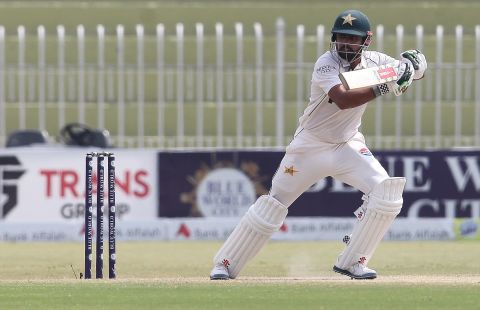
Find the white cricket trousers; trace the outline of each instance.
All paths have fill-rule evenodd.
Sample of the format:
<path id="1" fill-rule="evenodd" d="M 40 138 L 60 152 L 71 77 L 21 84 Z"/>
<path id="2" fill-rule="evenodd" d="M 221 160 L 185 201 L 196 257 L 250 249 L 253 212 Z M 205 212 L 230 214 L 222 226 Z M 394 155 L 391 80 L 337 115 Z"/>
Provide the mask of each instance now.
<path id="1" fill-rule="evenodd" d="M 322 141 L 304 129 L 292 141 L 287 147 L 284 157 L 273 179 L 270 194 L 283 204 L 288 207 L 305 191 L 311 186 L 325 177 L 330 176 L 359 190 L 368 195 L 375 186 L 389 177 L 386 171 L 370 152 L 366 145 L 362 134 L 358 133 L 347 142 L 338 144 L 328 143 Z"/>

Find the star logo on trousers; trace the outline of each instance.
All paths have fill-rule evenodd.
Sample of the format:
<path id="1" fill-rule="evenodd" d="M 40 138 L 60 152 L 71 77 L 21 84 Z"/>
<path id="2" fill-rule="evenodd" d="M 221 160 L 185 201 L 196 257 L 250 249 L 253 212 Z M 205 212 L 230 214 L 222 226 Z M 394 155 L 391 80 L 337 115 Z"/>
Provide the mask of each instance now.
<path id="1" fill-rule="evenodd" d="M 294 175 L 294 173 L 300 172 L 296 170 L 295 170 L 293 165 L 289 167 L 285 167 L 284 173 L 289 174 L 292 176 Z"/>

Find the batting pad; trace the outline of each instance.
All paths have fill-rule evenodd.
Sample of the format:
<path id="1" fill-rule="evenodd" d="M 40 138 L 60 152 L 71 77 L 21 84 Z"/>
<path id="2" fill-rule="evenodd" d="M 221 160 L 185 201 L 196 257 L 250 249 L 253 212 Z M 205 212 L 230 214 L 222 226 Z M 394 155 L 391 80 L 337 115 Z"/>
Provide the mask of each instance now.
<path id="1" fill-rule="evenodd" d="M 230 278 L 235 278 L 240 272 L 249 260 L 253 258 L 269 240 L 273 233 L 279 230 L 288 213 L 287 207 L 282 204 L 274 198 L 267 195 L 265 195 L 258 198 L 256 202 L 252 205 L 220 249 L 214 258 L 214 264 L 224 264 L 228 269 Z"/>
<path id="2" fill-rule="evenodd" d="M 350 241 L 345 249 L 338 259 L 335 265 L 342 269 L 347 269 L 356 263 L 367 264 L 377 247 L 395 218 L 400 212 L 403 202 L 402 195 L 406 180 L 405 178 L 388 178 L 377 185 L 368 196 L 364 197 L 364 202 L 359 213 L 357 213 L 358 222 L 354 228 Z"/>

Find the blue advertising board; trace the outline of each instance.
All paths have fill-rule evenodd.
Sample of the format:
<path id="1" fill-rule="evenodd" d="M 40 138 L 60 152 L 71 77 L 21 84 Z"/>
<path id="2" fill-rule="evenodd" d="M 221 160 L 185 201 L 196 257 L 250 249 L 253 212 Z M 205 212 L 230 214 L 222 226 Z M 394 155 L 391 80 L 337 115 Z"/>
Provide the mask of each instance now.
<path id="1" fill-rule="evenodd" d="M 237 217 L 243 215 L 258 196 L 268 193 L 272 179 L 283 156 L 283 151 L 259 151 L 163 152 L 158 153 L 158 175 L 159 217 Z M 480 150 L 438 150 L 436 151 L 381 151 L 373 153 L 391 176 L 403 176 L 407 178 L 404 194 L 404 205 L 399 217 L 408 217 L 480 218 Z M 361 205 L 361 193 L 353 188 L 331 178 L 326 178 L 319 181 L 297 199 L 289 209 L 289 216 L 353 217 L 353 211 Z"/>

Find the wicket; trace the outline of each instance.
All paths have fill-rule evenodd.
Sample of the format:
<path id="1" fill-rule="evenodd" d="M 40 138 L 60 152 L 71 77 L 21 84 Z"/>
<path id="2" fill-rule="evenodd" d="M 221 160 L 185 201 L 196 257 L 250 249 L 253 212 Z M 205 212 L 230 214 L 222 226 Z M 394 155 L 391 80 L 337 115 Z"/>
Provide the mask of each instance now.
<path id="1" fill-rule="evenodd" d="M 107 178 L 108 184 L 108 204 L 109 208 L 108 215 L 108 235 L 109 269 L 109 278 L 112 279 L 116 278 L 116 271 L 115 267 L 116 261 L 115 213 L 115 157 L 113 153 L 103 152 L 93 152 L 86 154 L 86 183 L 85 206 L 85 268 L 84 279 L 91 279 L 92 257 L 93 215 L 93 158 L 97 157 L 97 193 L 96 248 L 96 278 L 99 279 L 103 278 L 103 271 L 104 231 L 103 227 L 104 207 L 104 182 L 105 176 L 104 159 L 107 158 L 108 164 L 107 168 L 108 174 Z"/>

